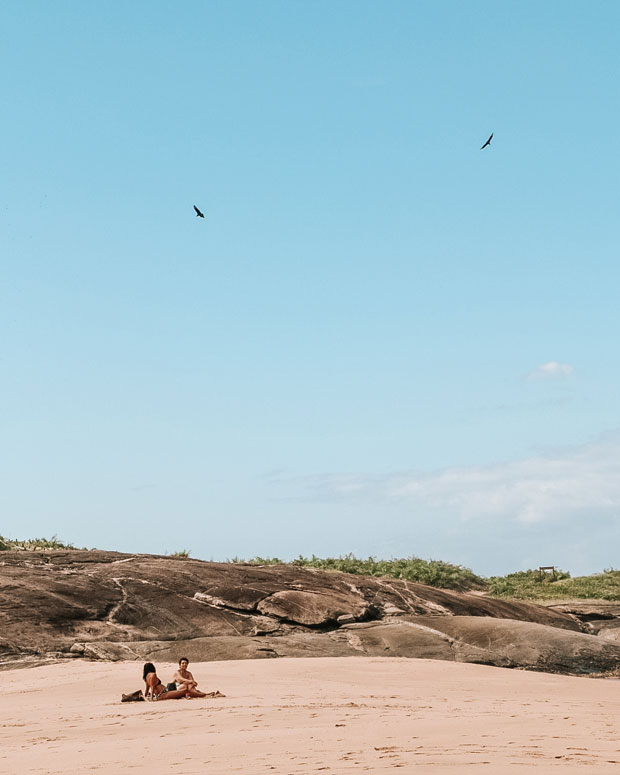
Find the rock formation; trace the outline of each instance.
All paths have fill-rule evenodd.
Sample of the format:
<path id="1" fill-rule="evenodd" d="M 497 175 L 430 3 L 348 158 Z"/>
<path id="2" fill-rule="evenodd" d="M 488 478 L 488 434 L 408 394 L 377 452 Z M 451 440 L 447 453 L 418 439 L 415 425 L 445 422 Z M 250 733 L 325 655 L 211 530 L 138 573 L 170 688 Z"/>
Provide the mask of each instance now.
<path id="1" fill-rule="evenodd" d="M 288 565 L 267 566 L 205 562 L 193 559 L 94 551 L 65 550 L 38 552 L 3 551 L 0 555 L 0 663 L 6 667 L 72 658 L 176 661 L 181 653 L 192 661 L 290 656 L 343 656 L 362 655 L 422 657 L 571 673 L 597 672 L 613 669 L 620 658 L 620 645 L 608 637 L 596 637 L 593 627 L 574 611 L 495 599 L 476 593 L 452 592 L 402 580 L 357 576 Z"/>

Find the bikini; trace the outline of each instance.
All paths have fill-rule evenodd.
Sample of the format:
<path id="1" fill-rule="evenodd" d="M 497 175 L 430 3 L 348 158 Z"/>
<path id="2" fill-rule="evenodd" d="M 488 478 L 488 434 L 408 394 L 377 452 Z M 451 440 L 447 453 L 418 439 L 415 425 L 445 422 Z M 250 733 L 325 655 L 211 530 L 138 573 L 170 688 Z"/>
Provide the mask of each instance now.
<path id="1" fill-rule="evenodd" d="M 154 687 L 151 690 L 151 699 L 153 700 L 157 700 L 159 696 L 160 696 L 168 691 L 167 687 L 162 684 L 161 679 L 158 679 L 158 684 Z M 162 691 L 155 694 L 155 689 L 159 687 L 159 686 L 163 686 L 163 690 Z"/>

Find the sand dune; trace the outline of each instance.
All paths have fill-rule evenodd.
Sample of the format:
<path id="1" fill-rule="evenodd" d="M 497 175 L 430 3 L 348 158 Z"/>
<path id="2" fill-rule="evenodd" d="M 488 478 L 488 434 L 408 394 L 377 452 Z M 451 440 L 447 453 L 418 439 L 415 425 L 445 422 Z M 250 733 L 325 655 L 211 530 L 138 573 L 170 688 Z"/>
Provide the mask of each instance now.
<path id="1" fill-rule="evenodd" d="M 3 672 L 0 702 L 0 772 L 9 774 L 170 773 L 181 775 L 212 773 L 279 774 L 384 772 L 449 773 L 538 771 L 615 773 L 620 771 L 620 686 L 618 682 L 507 670 L 493 667 L 426 660 L 362 658 L 290 659 L 204 663 L 189 665 L 204 690 L 221 689 L 227 698 L 128 704 L 119 703 L 121 693 L 141 687 L 141 664 L 76 662 Z M 174 666 L 157 664 L 159 676 L 168 681 Z"/>

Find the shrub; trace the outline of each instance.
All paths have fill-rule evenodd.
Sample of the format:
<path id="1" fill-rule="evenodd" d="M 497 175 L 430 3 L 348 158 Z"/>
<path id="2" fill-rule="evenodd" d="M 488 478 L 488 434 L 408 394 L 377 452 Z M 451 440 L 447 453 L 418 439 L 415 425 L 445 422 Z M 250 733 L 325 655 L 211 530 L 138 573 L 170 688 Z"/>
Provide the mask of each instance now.
<path id="1" fill-rule="evenodd" d="M 496 597 L 535 600 L 568 599 L 593 599 L 620 600 L 620 571 L 609 569 L 602 573 L 586 576 L 571 578 L 569 573 L 557 570 L 555 579 L 548 575 L 541 576 L 538 570 L 531 570 L 513 573 L 507 575 L 503 577 L 492 577 L 487 580 L 489 585 L 489 594 Z"/>
<path id="2" fill-rule="evenodd" d="M 311 567 L 329 571 L 338 571 L 358 575 L 364 575 L 402 579 L 448 589 L 462 590 L 473 589 L 482 589 L 486 586 L 483 579 L 464 567 L 437 560 L 425 560 L 415 557 L 385 560 L 380 560 L 372 556 L 365 559 L 361 559 L 351 553 L 337 558 L 320 558 L 315 555 L 309 558 L 301 555 L 289 564 L 301 567 Z M 256 565 L 268 565 L 287 564 L 278 558 L 268 558 L 256 557 L 246 561 L 235 558 L 229 562 L 243 562 Z"/>
<path id="3" fill-rule="evenodd" d="M 45 538 L 38 538 L 22 540 L 7 539 L 0 535 L 0 551 L 12 550 L 31 551 L 66 549 L 75 549 L 74 545 L 65 543 L 59 540 L 56 534 L 49 539 Z"/>

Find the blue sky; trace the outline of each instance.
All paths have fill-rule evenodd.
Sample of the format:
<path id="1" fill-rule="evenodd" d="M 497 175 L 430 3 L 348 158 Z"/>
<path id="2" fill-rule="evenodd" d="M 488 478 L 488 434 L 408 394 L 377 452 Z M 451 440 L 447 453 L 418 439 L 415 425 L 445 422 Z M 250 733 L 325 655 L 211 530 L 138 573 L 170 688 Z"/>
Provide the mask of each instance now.
<path id="1" fill-rule="evenodd" d="M 0 532 L 12 538 L 55 534 L 78 545 L 161 553 L 186 548 L 202 559 L 315 553 L 434 557 L 492 573 L 552 564 L 583 574 L 618 565 L 620 445 L 618 333 L 619 7 L 613 2 L 358 2 L 4 3 L 0 9 L 0 63 L 3 72 L 0 171 Z M 193 203 L 205 211 L 205 221 L 194 217 Z M 492 147 L 478 150 L 492 131 Z"/>

